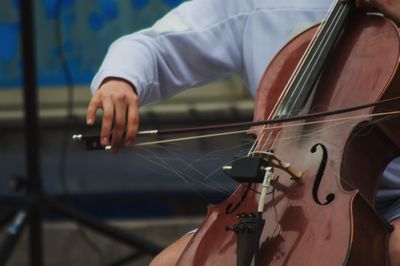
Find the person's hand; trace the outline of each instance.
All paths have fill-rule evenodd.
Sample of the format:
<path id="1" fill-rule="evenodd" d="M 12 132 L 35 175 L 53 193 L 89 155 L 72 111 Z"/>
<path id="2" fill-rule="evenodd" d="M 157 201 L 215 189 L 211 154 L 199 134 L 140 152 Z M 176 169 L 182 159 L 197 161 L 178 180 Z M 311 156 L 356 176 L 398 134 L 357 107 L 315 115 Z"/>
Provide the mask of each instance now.
<path id="1" fill-rule="evenodd" d="M 101 145 L 106 146 L 111 144 L 112 152 L 115 153 L 119 150 L 125 132 L 125 146 L 132 146 L 135 140 L 138 128 L 139 120 L 139 102 L 133 86 L 128 82 L 122 79 L 116 78 L 107 78 L 102 84 L 92 97 L 87 110 L 87 125 L 91 126 L 94 124 L 97 110 L 101 108 L 103 111 L 102 124 L 100 137 Z M 112 139 L 110 144 L 111 129 L 112 131 Z"/>
<path id="2" fill-rule="evenodd" d="M 374 6 L 383 13 L 386 17 L 390 18 L 396 22 L 396 23 L 400 23 L 400 0 L 371 0 L 368 2 L 371 2 L 373 6 Z M 367 0 L 363 0 L 362 2 L 366 1 Z M 360 1 L 362 0 L 357 0 Z"/>
<path id="3" fill-rule="evenodd" d="M 400 23 L 400 0 L 356 0 L 356 6 L 360 8 L 370 8 L 375 7 L 387 17 L 393 20 L 397 23 Z M 344 2 L 351 1 L 353 0 L 342 0 Z"/>

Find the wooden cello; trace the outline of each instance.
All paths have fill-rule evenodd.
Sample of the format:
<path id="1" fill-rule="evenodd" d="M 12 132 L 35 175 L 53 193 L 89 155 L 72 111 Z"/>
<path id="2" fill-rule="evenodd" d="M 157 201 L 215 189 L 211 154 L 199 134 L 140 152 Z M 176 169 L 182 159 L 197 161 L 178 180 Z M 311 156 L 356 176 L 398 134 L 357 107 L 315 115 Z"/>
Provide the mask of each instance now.
<path id="1" fill-rule="evenodd" d="M 382 172 L 389 162 L 400 154 L 400 123 L 395 119 L 396 104 L 386 104 L 349 113 L 264 127 L 253 128 L 257 140 L 248 156 L 270 164 L 274 169 L 270 189 L 267 195 L 262 216 L 265 221 L 259 241 L 259 265 L 388 265 L 387 244 L 391 228 L 373 209 L 375 195 Z M 356 10 L 351 2 L 343 3 L 337 1 L 320 27 L 314 27 L 302 33 L 285 46 L 274 59 L 265 72 L 258 89 L 254 112 L 254 121 L 260 120 L 295 116 L 299 114 L 341 109 L 394 97 L 400 94 L 398 70 L 399 66 L 400 40 L 396 25 L 379 15 L 366 14 Z M 260 184 L 240 184 L 234 193 L 223 203 L 209 207 L 206 219 L 186 248 L 177 265 L 237 265 L 237 234 L 231 230 L 238 222 L 238 214 L 256 211 L 261 189 Z"/>

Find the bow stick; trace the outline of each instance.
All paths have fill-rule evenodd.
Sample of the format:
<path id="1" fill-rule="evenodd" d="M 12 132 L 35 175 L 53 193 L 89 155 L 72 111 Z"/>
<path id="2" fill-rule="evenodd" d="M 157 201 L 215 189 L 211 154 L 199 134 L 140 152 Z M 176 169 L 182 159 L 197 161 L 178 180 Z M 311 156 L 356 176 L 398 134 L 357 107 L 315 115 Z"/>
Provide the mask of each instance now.
<path id="1" fill-rule="evenodd" d="M 136 136 L 157 136 L 188 133 L 208 131 L 225 130 L 238 128 L 277 124 L 302 120 L 314 119 L 334 115 L 351 112 L 359 110 L 400 101 L 400 96 L 393 98 L 379 101 L 347 108 L 337 110 L 314 113 L 292 117 L 281 118 L 248 122 L 232 123 L 217 125 L 202 126 L 198 127 L 179 128 L 175 129 L 153 130 L 139 131 Z M 100 135 L 90 135 L 76 134 L 71 137 L 75 141 L 86 141 L 86 148 L 89 150 L 110 149 L 110 146 L 104 147 L 100 145 Z"/>

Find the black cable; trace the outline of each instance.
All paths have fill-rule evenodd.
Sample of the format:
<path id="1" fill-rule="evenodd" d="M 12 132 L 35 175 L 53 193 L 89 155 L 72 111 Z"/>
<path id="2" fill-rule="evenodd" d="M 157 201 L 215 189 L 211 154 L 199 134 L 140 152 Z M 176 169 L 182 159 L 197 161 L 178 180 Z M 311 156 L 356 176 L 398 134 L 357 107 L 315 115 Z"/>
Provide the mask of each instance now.
<path id="1" fill-rule="evenodd" d="M 78 118 L 73 114 L 74 104 L 74 83 L 72 75 L 65 52 L 63 45 L 63 41 L 61 17 L 62 5 L 63 0 L 58 0 L 55 7 L 56 17 L 55 36 L 56 46 L 64 75 L 67 89 L 66 113 L 65 124 L 66 129 L 62 138 L 60 155 L 59 162 L 59 174 L 60 184 L 64 194 L 67 195 L 67 200 L 71 195 L 68 186 L 66 174 L 66 165 L 70 141 L 71 130 L 73 123 Z M 77 223 L 78 232 L 82 238 L 98 255 L 101 263 L 105 261 L 105 255 L 99 246 L 89 237 L 84 229 Z"/>
<path id="2" fill-rule="evenodd" d="M 71 128 L 72 123 L 75 118 L 73 114 L 74 96 L 74 84 L 72 76 L 65 53 L 63 46 L 62 30 L 61 19 L 61 8 L 63 0 L 58 0 L 56 3 L 55 13 L 56 11 L 56 25 L 55 29 L 56 43 L 57 48 L 59 57 L 64 75 L 66 83 L 67 91 L 66 116 L 65 121 L 66 130 L 63 136 L 62 141 L 60 156 L 59 170 L 60 182 L 64 192 L 68 192 L 68 188 L 66 178 L 66 167 L 67 153 L 69 146 L 69 136 Z"/>

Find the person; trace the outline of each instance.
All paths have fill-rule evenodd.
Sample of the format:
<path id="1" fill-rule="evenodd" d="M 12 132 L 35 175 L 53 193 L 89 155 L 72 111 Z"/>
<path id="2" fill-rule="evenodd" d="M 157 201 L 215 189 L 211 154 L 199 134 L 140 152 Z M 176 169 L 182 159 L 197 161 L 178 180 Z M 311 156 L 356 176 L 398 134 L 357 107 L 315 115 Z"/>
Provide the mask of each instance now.
<path id="1" fill-rule="evenodd" d="M 264 71 L 274 56 L 290 39 L 303 30 L 323 19 L 333 0 L 194 0 L 185 2 L 157 22 L 150 28 L 122 37 L 113 43 L 91 85 L 93 96 L 89 104 L 87 114 L 87 125 L 94 125 L 96 112 L 99 108 L 103 109 L 101 133 L 101 145 L 111 145 L 114 153 L 118 151 L 123 140 L 126 146 L 133 146 L 139 123 L 139 106 L 167 98 L 186 88 L 196 87 L 234 73 L 239 75 L 254 96 L 258 85 Z M 395 201 L 394 208 L 387 208 L 385 218 L 395 227 L 389 241 L 390 265 L 400 265 L 400 201 Z M 192 236 L 188 234 L 178 240 L 162 252 L 152 261 L 151 265 L 175 265 L 180 255 Z M 399 22 L 400 18 L 400 0 L 357 0 L 357 7 L 374 6 L 385 15 Z M 399 163 L 386 172 L 386 183 L 394 179 L 400 168 Z M 398 186 L 394 197 L 400 198 L 400 181 L 394 181 Z"/>

